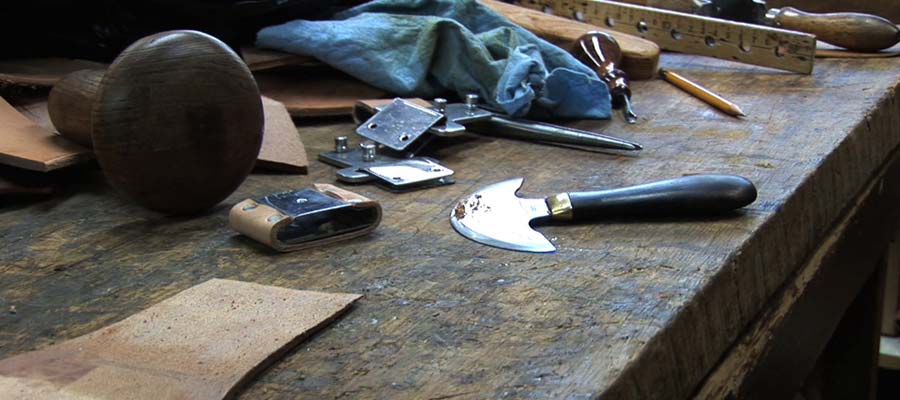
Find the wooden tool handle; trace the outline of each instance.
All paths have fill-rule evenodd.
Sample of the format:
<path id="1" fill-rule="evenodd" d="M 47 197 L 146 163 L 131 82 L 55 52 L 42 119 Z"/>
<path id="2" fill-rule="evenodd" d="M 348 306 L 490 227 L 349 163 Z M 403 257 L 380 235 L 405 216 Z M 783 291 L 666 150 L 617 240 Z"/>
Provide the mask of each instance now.
<path id="1" fill-rule="evenodd" d="M 619 95 L 631 96 L 627 74 L 617 67 L 621 61 L 621 49 L 617 42 L 611 35 L 597 31 L 587 33 L 576 40 L 571 52 L 578 60 L 595 70 L 601 80 L 605 81 L 609 87 L 610 91 L 614 96 Z"/>
<path id="2" fill-rule="evenodd" d="M 743 207 L 755 201 L 757 194 L 755 186 L 747 179 L 739 176 L 710 174 L 708 175 L 694 175 L 640 185 L 601 191 L 568 193 L 572 209 L 572 219 L 577 220 L 588 220 L 596 218 L 619 216 L 680 216 L 702 214 L 706 215 L 726 212 Z"/>
<path id="3" fill-rule="evenodd" d="M 495 0 L 480 0 L 481 3 L 507 18 L 514 23 L 532 32 L 536 35 L 564 49 L 570 49 L 578 38 L 590 31 L 599 31 L 609 33 L 618 41 L 622 52 L 622 61 L 620 67 L 632 80 L 649 79 L 655 75 L 659 60 L 660 47 L 653 42 L 638 37 L 602 28 L 592 25 L 508 4 Z"/>
<path id="4" fill-rule="evenodd" d="M 767 18 L 771 18 L 781 28 L 814 34 L 819 40 L 854 51 L 867 52 L 873 52 L 892 47 L 900 41 L 900 29 L 894 24 L 886 19 L 874 15 L 857 13 L 809 13 L 790 7 L 769 10 Z"/>
<path id="5" fill-rule="evenodd" d="M 80 70 L 66 76 L 54 85 L 49 94 L 48 101 L 48 110 L 49 116 L 54 126 L 61 135 L 82 145 L 92 148 L 91 130 L 92 132 L 91 110 L 97 95 L 104 70 Z"/>

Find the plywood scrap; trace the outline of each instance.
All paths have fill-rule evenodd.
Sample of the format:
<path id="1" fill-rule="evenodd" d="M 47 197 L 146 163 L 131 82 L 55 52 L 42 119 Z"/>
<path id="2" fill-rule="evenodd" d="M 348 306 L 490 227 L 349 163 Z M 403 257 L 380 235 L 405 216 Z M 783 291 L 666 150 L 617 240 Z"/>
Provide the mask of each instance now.
<path id="1" fill-rule="evenodd" d="M 241 50 L 242 56 L 249 69 L 254 72 L 275 69 L 285 67 L 320 67 L 324 65 L 313 57 L 253 47 L 243 47 Z"/>
<path id="2" fill-rule="evenodd" d="M 43 349 L 0 360 L 0 398 L 33 399 L 214 399 L 231 398 L 258 373 L 299 342 L 346 310 L 360 295 L 334 294 L 295 290 L 227 280 L 213 279 L 184 291 L 120 322 L 86 335 Z"/>
<path id="3" fill-rule="evenodd" d="M 305 174 L 308 169 L 308 160 L 305 149 L 297 129 L 284 105 L 274 100 L 264 97 L 262 98 L 265 120 L 265 127 L 262 145 L 257 161 L 258 167 L 286 172 Z"/>
<path id="4" fill-rule="evenodd" d="M 0 99 L 0 163 L 30 170 L 45 172 L 76 164 L 93 158 L 92 152 L 88 149 L 59 136 L 38 125 L 20 113 L 5 100 Z"/>
<path id="5" fill-rule="evenodd" d="M 325 74 L 305 74 L 300 71 L 292 71 L 292 73 L 260 73 L 254 74 L 262 94 L 284 104 L 291 116 L 299 117 L 350 116 L 355 102 L 360 99 L 368 99 L 384 97 L 388 95 L 385 91 L 373 87 L 347 75 L 335 71 Z"/>

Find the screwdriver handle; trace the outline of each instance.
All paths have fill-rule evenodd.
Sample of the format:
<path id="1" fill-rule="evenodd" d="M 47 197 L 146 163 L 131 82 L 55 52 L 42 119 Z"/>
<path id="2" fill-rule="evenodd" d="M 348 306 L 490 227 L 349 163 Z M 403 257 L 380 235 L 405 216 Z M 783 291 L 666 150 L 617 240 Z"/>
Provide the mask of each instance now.
<path id="1" fill-rule="evenodd" d="M 621 60 L 621 50 L 616 39 L 607 33 L 598 31 L 590 31 L 577 39 L 571 52 L 578 60 L 594 70 L 603 81 L 607 83 L 613 96 L 623 94 L 627 97 L 631 96 L 627 75 L 618 66 Z"/>
<path id="2" fill-rule="evenodd" d="M 618 66 L 621 60 L 621 49 L 615 38 L 608 33 L 597 31 L 590 31 L 577 39 L 571 52 L 577 59 L 589 67 L 593 68 L 597 74 L 607 85 L 611 94 L 614 107 L 623 109 L 624 115 L 627 122 L 632 124 L 636 122 L 637 118 L 632 109 L 630 100 L 631 96 L 628 77 Z"/>
<path id="3" fill-rule="evenodd" d="M 863 52 L 874 52 L 894 46 L 900 39 L 900 29 L 889 20 L 874 15 L 858 13 L 809 13 L 790 7 L 770 9 L 766 15 L 767 20 L 772 24 L 784 29 L 793 30 L 814 34 L 819 40 L 854 51 Z"/>

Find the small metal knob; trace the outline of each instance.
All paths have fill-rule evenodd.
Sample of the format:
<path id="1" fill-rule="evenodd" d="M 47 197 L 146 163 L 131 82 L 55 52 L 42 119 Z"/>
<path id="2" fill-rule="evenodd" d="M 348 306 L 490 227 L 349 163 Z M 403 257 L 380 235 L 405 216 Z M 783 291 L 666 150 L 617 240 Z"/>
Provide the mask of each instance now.
<path id="1" fill-rule="evenodd" d="M 339 136 L 334 138 L 334 144 L 335 146 L 334 151 L 337 153 L 343 153 L 348 151 L 348 136 Z"/>
<path id="2" fill-rule="evenodd" d="M 442 114 L 446 113 L 446 109 L 448 101 L 446 99 L 442 98 L 436 98 L 434 100 L 433 99 L 434 109 Z"/>
<path id="3" fill-rule="evenodd" d="M 375 161 L 376 157 L 376 145 L 371 142 L 360 143 L 360 147 L 362 148 L 362 157 L 363 161 L 371 162 L 369 161 Z"/>
<path id="4" fill-rule="evenodd" d="M 479 101 L 479 95 L 475 94 L 467 94 L 465 98 L 465 103 L 468 111 L 474 111 L 476 108 Z"/>

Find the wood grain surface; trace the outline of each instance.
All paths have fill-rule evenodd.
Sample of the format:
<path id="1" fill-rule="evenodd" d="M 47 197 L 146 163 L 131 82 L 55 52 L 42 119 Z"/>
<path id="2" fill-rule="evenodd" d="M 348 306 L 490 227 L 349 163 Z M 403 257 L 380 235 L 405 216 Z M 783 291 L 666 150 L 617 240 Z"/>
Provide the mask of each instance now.
<path id="1" fill-rule="evenodd" d="M 547 41 L 567 50 L 572 49 L 575 41 L 583 35 L 591 31 L 601 31 L 611 34 L 620 45 L 622 56 L 620 68 L 633 80 L 642 80 L 654 77 L 659 63 L 660 49 L 654 42 L 639 37 L 576 21 L 504 3 L 497 0 L 480 0 L 480 2 L 507 18 L 514 23 L 521 26 Z"/>
<path id="2" fill-rule="evenodd" d="M 792 6 L 810 12 L 856 12 L 874 14 L 888 19 L 896 23 L 900 23 L 900 8 L 894 0 L 858 0 L 850 2 L 842 0 L 770 0 L 766 2 L 769 7 L 777 7 Z"/>
<path id="3" fill-rule="evenodd" d="M 54 133 L 32 121 L 0 97 L 0 163 L 30 170 L 44 172 L 55 170 L 89 160 L 94 157 L 89 149 L 81 146 Z"/>
<path id="4" fill-rule="evenodd" d="M 230 280 L 213 279 L 182 292 L 124 320 L 89 334 L 39 350 L 0 360 L 0 399 L 53 399 L 60 400 L 115 399 L 150 400 L 203 399 L 208 400 L 233 398 L 240 388 L 284 353 L 349 308 L 359 295 L 295 290 Z"/>
<path id="5" fill-rule="evenodd" d="M 68 183 L 79 190 L 46 201 L 9 206 L 0 218 L 0 305 L 5 312 L 0 317 L 0 355 L 9 356 L 91 332 L 211 277 L 234 278 L 278 286 L 365 294 L 355 311 L 317 335 L 257 379 L 241 397 L 251 399 L 337 398 L 446 399 L 506 398 L 629 399 L 682 398 L 689 396 L 798 268 L 900 142 L 900 63 L 895 59 L 819 60 L 812 75 L 793 74 L 705 58 L 673 54 L 662 59 L 662 67 L 685 74 L 742 106 L 748 115 L 743 121 L 725 116 L 661 80 L 633 82 L 633 99 L 641 120 L 631 127 L 621 120 L 579 122 L 576 126 L 639 141 L 646 149 L 639 155 L 594 152 L 479 136 L 434 142 L 427 153 L 456 171 L 454 185 L 396 195 L 371 186 L 354 186 L 351 190 L 383 203 L 384 223 L 369 236 L 295 253 L 277 254 L 227 228 L 228 205 L 246 198 L 333 181 L 335 169 L 315 161 L 308 176 L 251 175 L 233 195 L 207 215 L 189 219 L 162 217 L 122 200 L 104 186 L 97 171 L 86 171 Z M 696 220 L 611 220 L 597 223 L 538 227 L 560 249 L 552 255 L 525 254 L 486 247 L 460 237 L 448 224 L 449 211 L 457 199 L 489 184 L 517 176 L 527 177 L 521 194 L 534 197 L 569 190 L 608 188 L 693 173 L 729 173 L 749 177 L 760 190 L 757 202 L 727 218 Z M 353 135 L 353 124 L 317 121 L 300 126 L 310 156 L 332 148 L 334 135 Z"/>
<path id="6" fill-rule="evenodd" d="M 91 114 L 91 138 L 96 157 L 111 185 L 145 207 L 169 214 L 189 214 L 203 211 L 219 203 L 238 187 L 253 167 L 262 142 L 264 119 L 259 90 L 247 66 L 226 44 L 211 36 L 197 31 L 168 31 L 144 37 L 126 48 L 107 69 L 100 83 Z"/>
<path id="7" fill-rule="evenodd" d="M 70 73 L 81 70 L 104 69 L 107 65 L 100 63 L 77 59 L 55 58 L 39 58 L 35 59 L 27 59 L 5 60 L 0 61 L 0 84 L 44 86 L 51 86 Z"/>
<path id="8" fill-rule="evenodd" d="M 371 86 L 339 71 L 318 69 L 319 70 L 298 70 L 275 72 L 263 72 L 255 74 L 255 78 L 262 94 L 280 102 L 284 105 L 291 116 L 300 118 L 315 117 L 349 116 L 356 101 L 362 98 L 370 98 L 389 97 L 386 92 Z"/>

